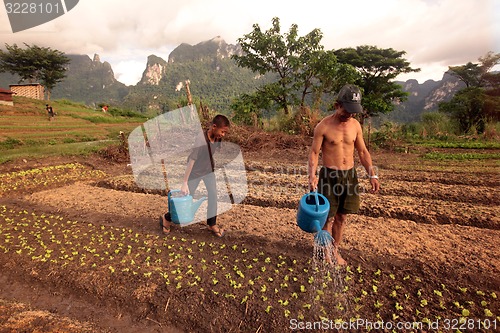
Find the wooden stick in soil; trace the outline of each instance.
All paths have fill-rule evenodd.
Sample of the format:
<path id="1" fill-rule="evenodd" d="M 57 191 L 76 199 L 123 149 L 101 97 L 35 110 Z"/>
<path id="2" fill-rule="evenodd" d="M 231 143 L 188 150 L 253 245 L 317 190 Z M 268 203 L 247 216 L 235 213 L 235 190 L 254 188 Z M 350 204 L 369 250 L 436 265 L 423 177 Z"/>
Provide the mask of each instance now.
<path id="1" fill-rule="evenodd" d="M 151 321 L 155 323 L 161 327 L 162 327 L 161 323 L 158 322 L 158 321 L 151 319 L 148 317 L 146 317 L 146 319 Z"/>
<path id="2" fill-rule="evenodd" d="M 165 192 L 167 196 L 168 194 L 168 182 L 167 173 L 164 161 L 164 159 L 161 159 L 162 170 L 164 178 L 165 186 Z"/>
<path id="3" fill-rule="evenodd" d="M 167 301 L 165 308 L 164 312 L 165 311 L 166 313 L 169 305 L 170 299 L 170 297 Z"/>

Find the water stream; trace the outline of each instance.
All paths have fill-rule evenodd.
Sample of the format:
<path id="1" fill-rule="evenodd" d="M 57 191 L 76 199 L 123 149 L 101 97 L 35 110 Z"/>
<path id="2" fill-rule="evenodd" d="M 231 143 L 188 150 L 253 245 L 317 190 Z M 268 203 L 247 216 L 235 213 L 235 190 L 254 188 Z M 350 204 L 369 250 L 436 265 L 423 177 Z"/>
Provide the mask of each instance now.
<path id="1" fill-rule="evenodd" d="M 314 239 L 312 265 L 312 276 L 310 297 L 312 314 L 316 320 L 349 320 L 351 311 L 350 300 L 348 296 L 348 287 L 345 282 L 346 272 L 346 267 L 338 264 L 334 254 L 335 248 L 335 241 L 328 232 L 322 230 L 315 234 Z"/>

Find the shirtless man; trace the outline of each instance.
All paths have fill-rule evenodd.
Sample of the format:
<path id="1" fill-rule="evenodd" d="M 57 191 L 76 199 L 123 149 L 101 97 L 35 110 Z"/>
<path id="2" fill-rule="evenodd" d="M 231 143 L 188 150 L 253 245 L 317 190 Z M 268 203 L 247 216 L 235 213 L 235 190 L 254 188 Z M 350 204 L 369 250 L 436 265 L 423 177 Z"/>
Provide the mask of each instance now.
<path id="1" fill-rule="evenodd" d="M 318 193 L 322 194 L 328 198 L 330 205 L 330 210 L 327 221 L 323 229 L 329 232 L 335 241 L 334 252 L 335 259 L 339 265 L 346 265 L 346 261 L 340 256 L 337 249 L 342 240 L 343 233 L 348 214 L 358 213 L 360 203 L 358 181 L 354 164 L 354 148 L 358 151 L 360 162 L 367 171 L 370 179 L 372 193 L 378 192 L 380 188 L 376 171 L 372 164 L 372 160 L 364 142 L 361 125 L 356 119 L 352 118 L 354 114 L 362 112 L 360 89 L 354 85 L 347 84 L 340 91 L 334 104 L 335 113 L 325 118 L 315 127 L 313 141 L 309 156 L 308 167 L 310 190 L 318 189 Z M 319 179 L 316 174 L 320 150 L 322 154 L 322 167 L 319 173 Z"/>

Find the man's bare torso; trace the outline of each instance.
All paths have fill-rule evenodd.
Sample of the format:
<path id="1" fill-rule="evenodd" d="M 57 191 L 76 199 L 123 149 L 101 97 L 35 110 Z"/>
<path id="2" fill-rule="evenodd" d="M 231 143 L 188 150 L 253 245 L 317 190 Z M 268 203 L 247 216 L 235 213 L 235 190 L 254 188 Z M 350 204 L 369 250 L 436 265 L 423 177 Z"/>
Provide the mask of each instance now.
<path id="1" fill-rule="evenodd" d="M 321 148 L 322 152 L 322 161 L 324 166 L 333 169 L 344 170 L 348 170 L 354 167 L 354 156 L 355 142 L 357 137 L 359 124 L 356 120 L 352 118 L 345 122 L 341 122 L 333 116 L 329 116 L 320 122 L 321 132 L 323 136 L 323 140 Z"/>

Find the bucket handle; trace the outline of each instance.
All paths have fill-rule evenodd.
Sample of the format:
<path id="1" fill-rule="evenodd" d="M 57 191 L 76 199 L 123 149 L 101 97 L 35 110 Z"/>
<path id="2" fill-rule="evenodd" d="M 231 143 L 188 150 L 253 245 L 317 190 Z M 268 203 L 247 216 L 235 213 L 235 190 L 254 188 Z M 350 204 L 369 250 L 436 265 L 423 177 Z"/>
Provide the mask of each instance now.
<path id="1" fill-rule="evenodd" d="M 320 211 L 319 210 L 319 201 L 317 189 L 314 189 L 316 190 L 310 192 L 310 194 L 313 193 L 315 198 L 316 212 Z"/>
<path id="2" fill-rule="evenodd" d="M 182 191 L 180 190 L 170 190 L 168 193 L 168 199 L 169 201 L 171 197 L 171 193 L 177 193 Z"/>

